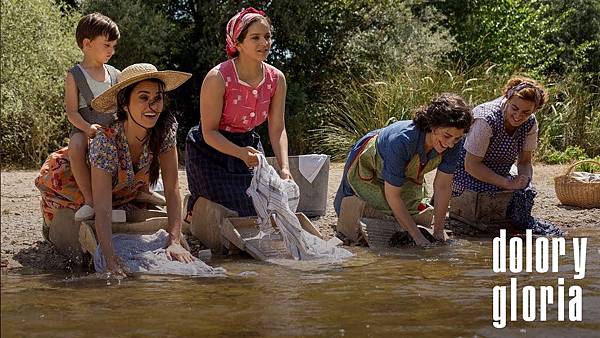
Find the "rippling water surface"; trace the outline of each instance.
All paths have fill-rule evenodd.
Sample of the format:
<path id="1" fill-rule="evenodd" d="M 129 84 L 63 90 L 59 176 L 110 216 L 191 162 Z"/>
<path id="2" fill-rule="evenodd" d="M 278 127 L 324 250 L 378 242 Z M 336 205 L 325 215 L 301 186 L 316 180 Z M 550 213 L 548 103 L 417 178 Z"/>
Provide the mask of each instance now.
<path id="1" fill-rule="evenodd" d="M 561 273 L 522 273 L 517 275 L 520 290 L 524 285 L 552 285 L 557 291 L 557 277 L 564 277 L 566 286 L 579 285 L 583 290 L 583 322 L 568 322 L 568 305 L 564 304 L 567 322 L 557 322 L 557 302 L 548 309 L 548 321 L 524 322 L 521 314 L 516 322 L 508 321 L 505 329 L 497 329 L 492 326 L 492 288 L 496 285 L 509 285 L 511 275 L 492 273 L 492 239 L 460 239 L 449 245 L 424 249 L 413 248 L 384 252 L 379 252 L 361 248 L 351 248 L 358 256 L 338 265 L 317 265 L 304 262 L 291 262 L 281 265 L 262 263 L 246 259 L 208 261 L 212 265 L 220 265 L 227 269 L 229 276 L 220 278 L 191 278 L 152 276 L 133 277 L 120 282 L 101 280 L 94 276 L 66 276 L 62 274 L 41 274 L 29 271 L 13 272 L 1 276 L 1 329 L 3 337 L 114 337 L 241 336 L 348 336 L 356 337 L 403 336 L 436 337 L 444 336 L 487 337 L 525 336 L 552 337 L 600 337 L 600 236 L 597 229 L 576 229 L 566 237 L 588 237 L 586 278 L 582 280 L 573 280 L 573 247 L 567 239 L 567 255 L 560 259 Z"/>

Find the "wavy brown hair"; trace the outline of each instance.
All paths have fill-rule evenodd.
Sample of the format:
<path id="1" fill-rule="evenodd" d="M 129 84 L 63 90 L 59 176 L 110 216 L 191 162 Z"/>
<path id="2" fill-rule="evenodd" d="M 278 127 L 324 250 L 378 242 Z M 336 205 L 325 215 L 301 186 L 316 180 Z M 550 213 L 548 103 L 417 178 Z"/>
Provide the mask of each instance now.
<path id="1" fill-rule="evenodd" d="M 414 115 L 413 121 L 420 129 L 426 132 L 430 132 L 433 128 L 444 127 L 453 127 L 458 129 L 462 129 L 467 134 L 473 121 L 472 112 L 472 108 L 458 95 L 450 93 L 443 93 L 432 99 L 428 105 L 418 108 Z"/>
<path id="2" fill-rule="evenodd" d="M 506 84 L 503 89 L 504 96 L 508 98 L 513 95 L 516 95 L 521 98 L 536 104 L 536 110 L 541 108 L 548 100 L 548 94 L 543 85 L 537 81 L 528 77 L 521 76 L 517 76 L 510 79 Z"/>

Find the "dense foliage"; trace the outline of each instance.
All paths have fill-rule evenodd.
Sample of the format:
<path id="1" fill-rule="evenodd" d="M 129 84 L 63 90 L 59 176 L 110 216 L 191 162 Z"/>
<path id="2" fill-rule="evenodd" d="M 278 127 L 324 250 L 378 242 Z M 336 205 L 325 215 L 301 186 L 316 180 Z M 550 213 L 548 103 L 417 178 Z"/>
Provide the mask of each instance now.
<path id="1" fill-rule="evenodd" d="M 552 99 L 538 115 L 542 129 L 538 159 L 547 159 L 547 154 L 578 145 L 589 157 L 600 154 L 600 5 L 597 0 L 473 0 L 455 1 L 417 0 L 406 1 L 376 0 L 301 1 L 149 0 L 108 0 L 68 1 L 67 5 L 35 0 L 2 0 L 2 155 L 4 164 L 37 166 L 49 152 L 63 145 L 68 129 L 62 106 L 62 80 L 66 70 L 81 57 L 73 37 L 76 19 L 84 13 L 99 11 L 118 22 L 122 35 L 111 64 L 121 69 L 134 62 L 150 62 L 158 67 L 192 72 L 193 79 L 170 96 L 169 109 L 174 111 L 180 123 L 179 141 L 181 146 L 189 128 L 199 122 L 198 94 L 204 76 L 210 68 L 225 60 L 224 45 L 224 28 L 229 17 L 242 7 L 253 6 L 266 11 L 274 26 L 274 44 L 268 61 L 285 73 L 288 85 L 286 116 L 291 154 L 325 151 L 339 158 L 344 156 L 350 144 L 366 130 L 383 126 L 389 117 L 408 118 L 414 109 L 441 91 L 453 91 L 463 95 L 474 105 L 498 96 L 502 85 L 513 73 L 526 74 L 537 78 L 549 88 Z M 266 127 L 258 129 L 266 137 Z"/>

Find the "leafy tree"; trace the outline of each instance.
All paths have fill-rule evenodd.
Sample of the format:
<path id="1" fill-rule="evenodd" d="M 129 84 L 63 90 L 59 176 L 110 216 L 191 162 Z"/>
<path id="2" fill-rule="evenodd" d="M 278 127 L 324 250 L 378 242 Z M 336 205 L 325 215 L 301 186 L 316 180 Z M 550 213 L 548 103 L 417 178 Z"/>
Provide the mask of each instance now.
<path id="1" fill-rule="evenodd" d="M 27 166 L 39 166 L 49 153 L 64 145 L 69 128 L 63 106 L 63 94 L 64 79 L 68 68 L 72 67 L 81 56 L 81 52 L 77 46 L 74 32 L 78 15 L 67 10 L 61 11 L 61 6 L 44 0 L 1 0 L 1 25 L 2 47 L 0 86 L 1 90 L 1 107 L 0 119 L 2 126 L 0 155 L 4 164 Z"/>

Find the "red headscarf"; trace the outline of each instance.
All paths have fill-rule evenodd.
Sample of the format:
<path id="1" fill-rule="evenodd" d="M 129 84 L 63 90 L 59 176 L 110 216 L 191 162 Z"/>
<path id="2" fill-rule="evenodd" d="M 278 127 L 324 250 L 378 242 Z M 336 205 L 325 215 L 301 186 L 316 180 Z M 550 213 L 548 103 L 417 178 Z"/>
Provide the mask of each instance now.
<path id="1" fill-rule="evenodd" d="M 238 38 L 240 34 L 247 26 L 251 21 L 257 17 L 264 17 L 265 13 L 252 7 L 242 9 L 242 10 L 232 17 L 229 21 L 226 27 L 226 52 L 229 57 L 233 57 L 237 51 L 236 45 Z"/>

